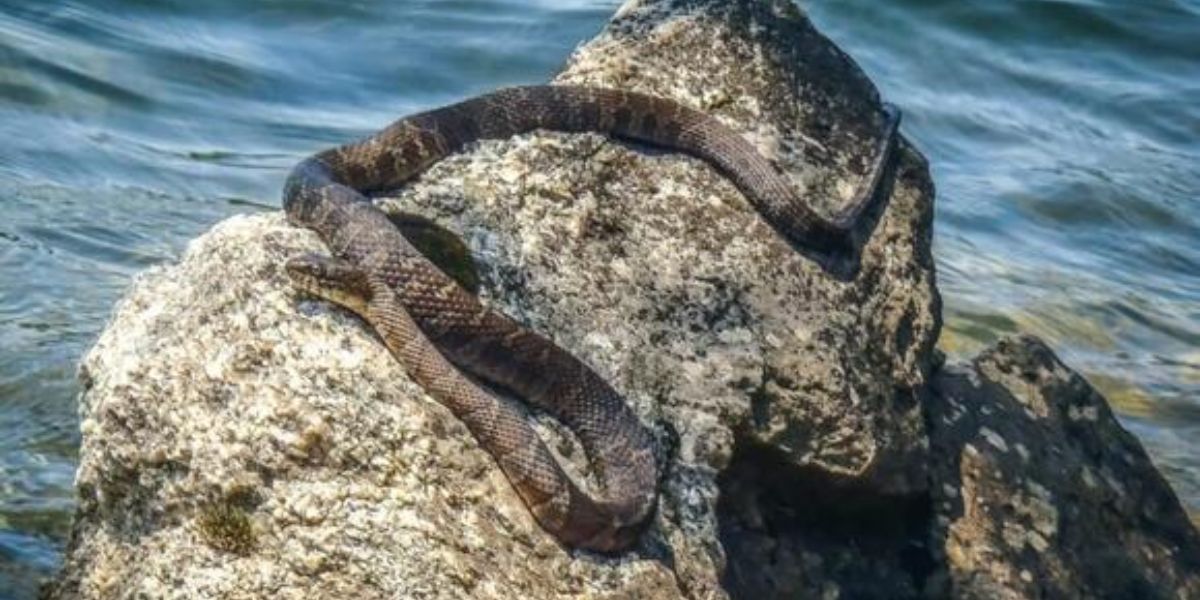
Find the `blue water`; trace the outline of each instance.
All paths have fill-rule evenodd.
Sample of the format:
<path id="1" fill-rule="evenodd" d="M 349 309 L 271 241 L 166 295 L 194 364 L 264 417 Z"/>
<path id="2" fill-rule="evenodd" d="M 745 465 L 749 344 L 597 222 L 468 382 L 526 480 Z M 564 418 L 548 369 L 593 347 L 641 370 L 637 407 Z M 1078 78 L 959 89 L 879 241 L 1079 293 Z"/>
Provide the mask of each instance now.
<path id="1" fill-rule="evenodd" d="M 578 43 L 590 37 L 613 11 L 616 3 L 584 0 L 409 1 L 327 0 L 0 0 L 0 597 L 31 597 L 37 579 L 53 572 L 68 531 L 78 441 L 74 368 L 134 273 L 177 256 L 185 242 L 227 215 L 273 209 L 286 168 L 311 150 L 366 133 L 402 114 L 505 84 L 545 81 Z M 905 132 L 930 158 L 939 190 L 935 246 L 947 320 L 942 347 L 963 357 L 1006 332 L 1039 333 L 1108 394 L 1194 512 L 1200 512 L 1200 99 L 1200 0 L 989 1 L 823 0 L 805 5 L 818 26 L 858 59 L 888 98 L 906 110 Z"/>

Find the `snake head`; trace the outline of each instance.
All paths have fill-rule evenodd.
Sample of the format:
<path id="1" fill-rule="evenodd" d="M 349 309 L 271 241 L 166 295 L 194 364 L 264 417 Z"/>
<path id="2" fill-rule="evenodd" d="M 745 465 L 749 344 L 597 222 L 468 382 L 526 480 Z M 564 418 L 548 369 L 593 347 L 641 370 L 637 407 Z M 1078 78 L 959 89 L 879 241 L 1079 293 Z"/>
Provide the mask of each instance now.
<path id="1" fill-rule="evenodd" d="M 365 272 L 356 266 L 344 260 L 313 254 L 307 254 L 288 260 L 284 269 L 295 287 L 303 291 L 339 305 L 365 317 L 368 304 L 372 296 L 372 286 Z"/>

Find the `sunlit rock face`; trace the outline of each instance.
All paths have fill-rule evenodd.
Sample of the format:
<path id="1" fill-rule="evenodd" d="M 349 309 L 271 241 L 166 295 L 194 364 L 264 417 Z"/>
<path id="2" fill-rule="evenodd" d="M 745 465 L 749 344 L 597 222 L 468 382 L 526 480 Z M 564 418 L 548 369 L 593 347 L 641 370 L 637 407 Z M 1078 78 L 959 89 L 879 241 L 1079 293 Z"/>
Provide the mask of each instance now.
<path id="1" fill-rule="evenodd" d="M 841 264 L 828 272 L 784 242 L 725 178 L 695 159 L 617 142 L 599 135 L 534 134 L 480 144 L 441 163 L 381 206 L 419 214 L 462 236 L 471 250 L 485 299 L 579 355 L 614 385 L 656 433 L 665 474 L 657 518 L 638 549 L 615 559 L 571 553 L 539 529 L 487 454 L 445 409 L 427 399 L 362 323 L 342 311 L 294 293 L 279 267 L 290 255 L 323 249 L 315 237 L 271 215 L 232 219 L 194 242 L 180 263 L 141 276 L 84 364 L 81 508 L 61 590 L 97 593 L 175 588 L 195 595 L 330 590 L 361 595 L 534 597 L 612 594 L 616 597 L 722 597 L 725 556 L 717 521 L 718 480 L 740 443 L 773 448 L 790 468 L 812 468 L 892 494 L 923 490 L 924 425 L 911 391 L 926 379 L 939 318 L 929 248 L 932 193 L 924 161 L 905 146 L 899 155 L 886 211 L 874 216 L 856 278 Z M 830 215 L 844 208 L 868 168 L 882 123 L 877 93 L 858 69 L 787 3 L 645 2 L 628 4 L 596 38 L 573 55 L 557 82 L 613 86 L 662 95 L 712 113 L 741 131 L 785 168 L 818 209 Z M 571 440 L 550 425 L 542 427 L 577 473 L 587 471 Z"/>
<path id="2" fill-rule="evenodd" d="M 996 497 L 1026 493 L 1020 529 L 942 507 L 942 494 L 964 497 L 979 479 L 947 470 L 960 438 L 939 420 L 947 400 L 930 387 L 940 313 L 930 252 L 933 189 L 921 155 L 902 142 L 885 192 L 890 200 L 864 232 L 861 264 L 823 267 L 782 240 L 725 178 L 695 159 L 589 135 L 537 134 L 481 143 L 441 163 L 379 204 L 387 210 L 414 213 L 462 236 L 474 265 L 455 258 L 455 271 L 476 271 L 484 299 L 575 353 L 620 390 L 658 439 L 664 476 L 655 520 L 635 550 L 612 558 L 571 551 L 540 530 L 494 462 L 455 418 L 412 383 L 369 328 L 348 313 L 293 291 L 281 269 L 287 257 L 324 250 L 314 234 L 288 226 L 279 213 L 233 218 L 194 241 L 178 264 L 153 269 L 137 279 L 81 368 L 83 445 L 77 483 L 80 505 L 62 576 L 50 589 L 55 597 L 719 598 L 764 596 L 895 597 L 940 590 L 970 595 L 964 573 L 982 572 L 970 553 L 995 541 L 1053 545 L 1064 512 L 1031 486 L 986 488 Z M 844 208 L 868 168 L 881 123 L 877 93 L 856 66 L 787 2 L 632 2 L 571 58 L 556 82 L 620 87 L 670 97 L 724 119 L 780 164 L 817 209 L 831 215 Z M 539 417 L 539 427 L 571 471 L 586 477 L 586 463 L 569 435 Z M 973 447 L 1018 452 L 1007 426 L 989 424 Z M 1053 495 L 1066 483 L 1038 480 Z"/>

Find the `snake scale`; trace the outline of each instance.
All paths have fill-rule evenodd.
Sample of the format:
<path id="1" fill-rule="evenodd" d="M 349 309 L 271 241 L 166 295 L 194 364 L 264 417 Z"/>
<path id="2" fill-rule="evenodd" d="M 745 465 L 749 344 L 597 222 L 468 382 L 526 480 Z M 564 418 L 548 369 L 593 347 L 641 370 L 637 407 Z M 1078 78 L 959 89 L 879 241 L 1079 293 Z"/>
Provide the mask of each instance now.
<path id="1" fill-rule="evenodd" d="M 439 160 L 478 140 L 504 138 L 538 129 L 568 132 L 596 132 L 686 153 L 704 160 L 733 182 L 771 225 L 799 246 L 833 256 L 853 252 L 850 232 L 873 201 L 896 142 L 899 111 L 885 104 L 885 125 L 865 181 L 847 213 L 836 219 L 824 219 L 804 204 L 785 175 L 733 129 L 711 116 L 666 99 L 626 91 L 574 86 L 528 86 L 502 89 L 454 104 L 403 118 L 368 138 L 318 153 L 296 165 L 285 183 L 283 202 L 289 222 L 315 230 L 333 256 L 306 255 L 289 260 L 285 269 L 296 287 L 352 310 L 369 324 L 416 382 L 454 413 L 492 455 L 541 526 L 567 546 L 606 552 L 626 550 L 637 538 L 657 506 L 658 471 L 651 434 L 617 392 L 585 364 L 546 338 L 484 305 L 418 252 L 367 195 L 399 186 Z M 462 372 L 515 394 L 571 428 L 588 456 L 602 492 L 591 495 L 570 479 L 520 411 Z"/>

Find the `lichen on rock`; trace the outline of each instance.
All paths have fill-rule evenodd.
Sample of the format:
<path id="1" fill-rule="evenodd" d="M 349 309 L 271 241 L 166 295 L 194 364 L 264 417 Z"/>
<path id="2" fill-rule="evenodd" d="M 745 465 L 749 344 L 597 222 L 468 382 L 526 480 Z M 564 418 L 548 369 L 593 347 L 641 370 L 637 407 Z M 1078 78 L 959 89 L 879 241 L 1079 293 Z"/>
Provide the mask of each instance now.
<path id="1" fill-rule="evenodd" d="M 927 401 L 931 437 L 932 547 L 942 567 L 932 586 L 942 596 L 960 598 L 1200 598 L 1200 539 L 1178 500 L 1136 439 L 1120 426 L 1105 400 L 1080 376 L 1062 364 L 1044 343 L 1030 336 L 1005 339 L 967 364 L 948 367 L 933 380 L 934 392 Z"/>

